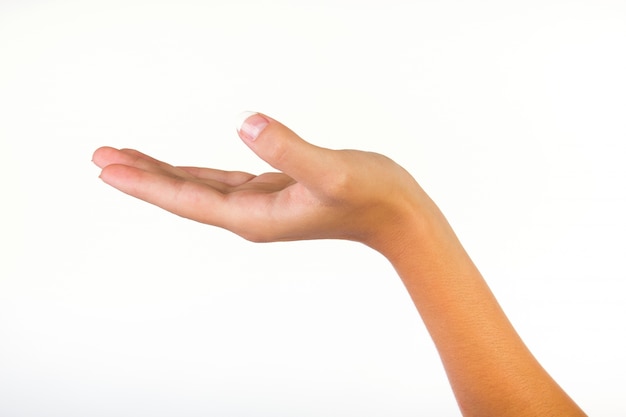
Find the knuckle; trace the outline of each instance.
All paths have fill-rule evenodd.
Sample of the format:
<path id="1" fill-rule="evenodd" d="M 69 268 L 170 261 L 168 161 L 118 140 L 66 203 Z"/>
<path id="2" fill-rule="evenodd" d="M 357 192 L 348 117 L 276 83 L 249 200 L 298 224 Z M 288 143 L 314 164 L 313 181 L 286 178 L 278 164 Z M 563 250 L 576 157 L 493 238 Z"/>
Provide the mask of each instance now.
<path id="1" fill-rule="evenodd" d="M 360 183 L 361 176 L 355 166 L 349 162 L 351 155 L 351 151 L 339 151 L 334 159 L 328 166 L 323 176 L 324 183 L 323 188 L 325 195 L 332 200 L 337 201 L 342 201 L 351 200 L 355 198 L 361 188 Z"/>
<path id="2" fill-rule="evenodd" d="M 324 187 L 325 194 L 332 200 L 339 201 L 345 200 L 354 194 L 354 179 L 349 172 L 341 171 L 336 171 L 334 172 L 330 172 L 326 175 L 326 179 Z"/>

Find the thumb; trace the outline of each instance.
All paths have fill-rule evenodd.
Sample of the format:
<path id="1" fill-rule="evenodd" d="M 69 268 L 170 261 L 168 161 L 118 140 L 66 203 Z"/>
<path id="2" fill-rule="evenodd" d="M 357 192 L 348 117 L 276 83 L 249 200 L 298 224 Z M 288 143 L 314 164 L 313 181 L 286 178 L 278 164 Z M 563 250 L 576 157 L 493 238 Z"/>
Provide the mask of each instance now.
<path id="1" fill-rule="evenodd" d="M 265 115 L 258 113 L 245 112 L 239 116 L 238 133 L 242 140 L 262 159 L 276 169 L 285 173 L 297 181 L 307 185 L 314 185 L 315 180 L 319 180 L 322 173 L 332 167 L 333 151 L 313 145 L 302 139 L 291 130 L 282 124 Z"/>

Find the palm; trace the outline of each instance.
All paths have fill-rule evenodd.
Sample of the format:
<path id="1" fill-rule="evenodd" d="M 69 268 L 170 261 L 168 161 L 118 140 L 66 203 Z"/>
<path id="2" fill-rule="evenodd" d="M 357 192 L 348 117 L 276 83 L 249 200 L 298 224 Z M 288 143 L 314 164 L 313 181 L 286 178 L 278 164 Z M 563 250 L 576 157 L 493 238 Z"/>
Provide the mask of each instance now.
<path id="1" fill-rule="evenodd" d="M 102 177 L 105 181 L 124 192 L 184 217 L 204 223 L 226 228 L 251 240 L 283 240 L 294 239 L 305 231 L 301 225 L 301 218 L 315 218 L 313 207 L 319 207 L 314 197 L 306 188 L 284 173 L 266 173 L 258 176 L 238 171 L 224 171 L 210 168 L 176 167 L 157 160 L 134 150 L 120 150 L 104 147 L 94 153 L 94 162 L 103 169 Z"/>

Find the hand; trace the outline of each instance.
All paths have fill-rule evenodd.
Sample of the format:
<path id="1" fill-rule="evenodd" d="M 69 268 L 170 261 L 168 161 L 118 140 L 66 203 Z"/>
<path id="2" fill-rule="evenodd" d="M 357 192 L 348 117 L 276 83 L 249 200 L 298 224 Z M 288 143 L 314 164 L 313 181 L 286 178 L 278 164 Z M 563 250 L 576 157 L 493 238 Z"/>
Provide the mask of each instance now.
<path id="1" fill-rule="evenodd" d="M 230 230 L 252 241 L 267 241 L 336 238 L 360 241 L 378 250 L 389 259 L 402 279 L 435 343 L 462 411 L 466 415 L 585 415 L 580 409 L 541 367 L 523 343 L 502 311 L 487 285 L 438 209 L 407 172 L 388 158 L 378 154 L 351 150 L 336 151 L 310 145 L 284 126 L 264 115 L 252 114 L 245 119 L 239 131 L 240 138 L 260 157 L 281 172 L 258 175 L 205 168 L 174 167 L 133 150 L 104 147 L 95 151 L 93 161 L 102 168 L 101 179 L 120 190 L 182 216 Z"/>
<path id="2" fill-rule="evenodd" d="M 106 183 L 128 194 L 146 201 L 183 217 L 227 229 L 249 240 L 258 242 L 332 238 L 356 240 L 374 247 L 390 239 L 402 230 L 403 221 L 413 221 L 423 206 L 431 201 L 408 173 L 390 159 L 379 154 L 350 150 L 330 150 L 307 143 L 282 124 L 264 115 L 255 113 L 247 116 L 238 132 L 243 141 L 260 157 L 281 172 L 264 174 L 257 176 L 239 171 L 229 172 L 210 168 L 176 167 L 157 160 L 135 150 L 103 147 L 94 152 L 93 160 L 102 170 L 100 177 Z"/>

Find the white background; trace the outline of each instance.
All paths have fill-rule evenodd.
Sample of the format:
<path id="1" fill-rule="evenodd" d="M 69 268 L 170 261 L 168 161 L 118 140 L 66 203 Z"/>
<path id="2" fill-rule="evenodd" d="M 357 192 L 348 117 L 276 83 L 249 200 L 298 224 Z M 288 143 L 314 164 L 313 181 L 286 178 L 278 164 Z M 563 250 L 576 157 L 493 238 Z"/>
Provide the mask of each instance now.
<path id="1" fill-rule="evenodd" d="M 234 118 L 243 110 L 263 111 L 288 125 L 305 138 L 324 147 L 376 150 L 406 166 L 442 208 L 519 332 L 545 367 L 589 414 L 613 416 L 626 414 L 625 269 L 626 199 L 626 4 L 622 1 L 418 1 L 410 2 L 326 1 L 307 6 L 289 1 L 69 1 L 1 0 L 0 5 L 0 416 L 459 416 L 435 350 L 399 279 L 385 259 L 358 243 L 327 241 L 254 245 L 224 231 L 181 219 L 106 187 L 91 162 L 92 151 L 102 145 L 136 148 L 172 163 L 261 172 L 268 169 L 237 139 Z"/>

